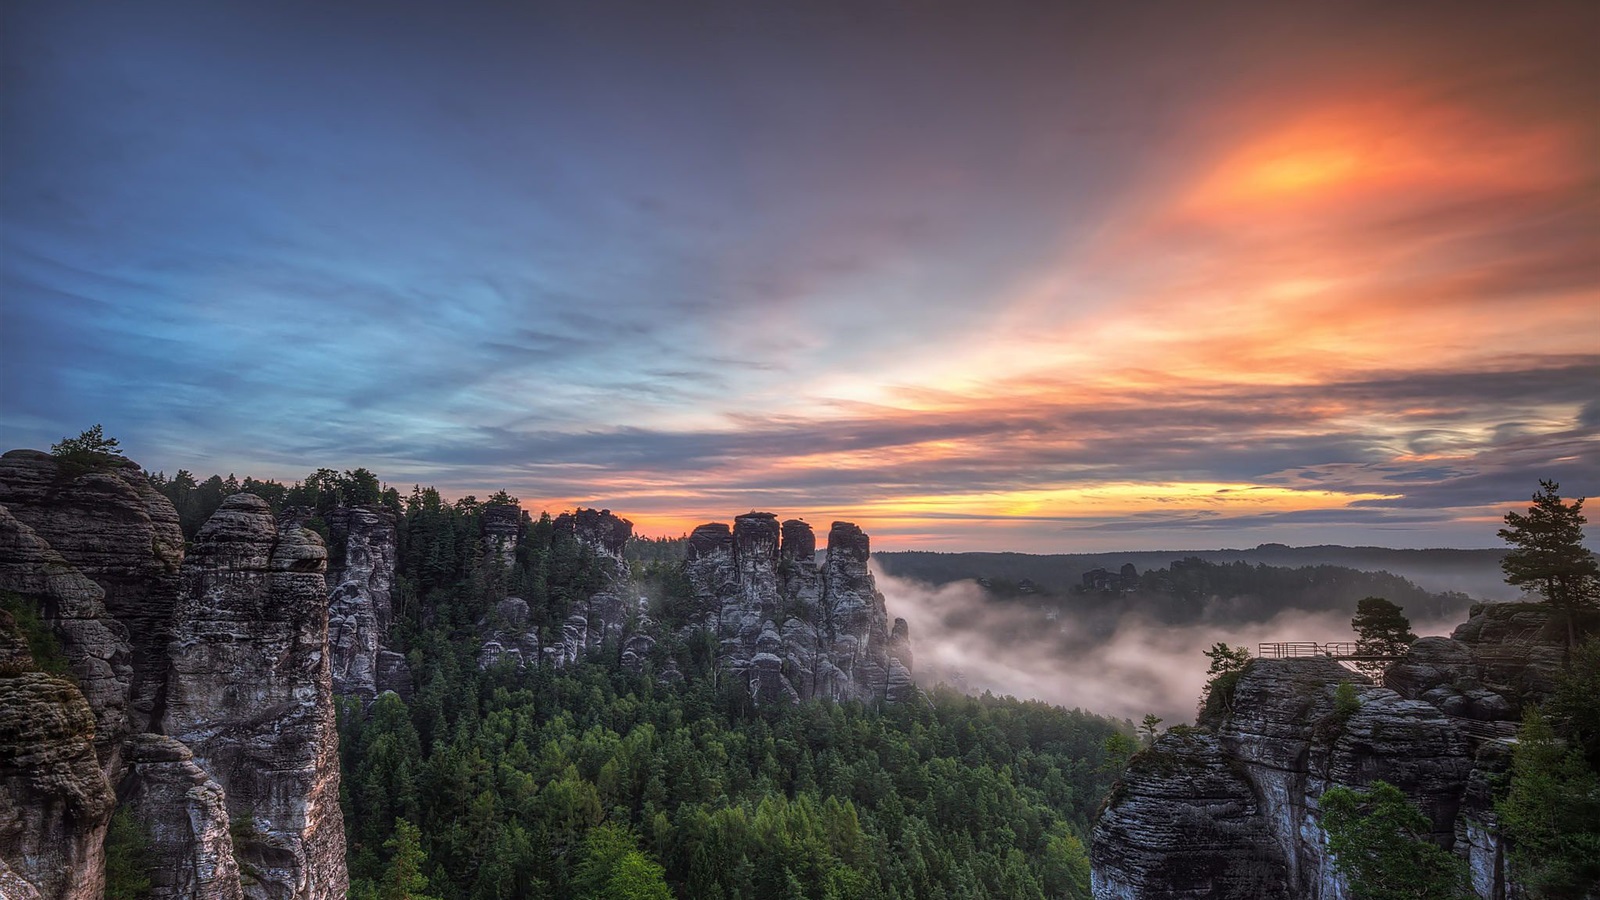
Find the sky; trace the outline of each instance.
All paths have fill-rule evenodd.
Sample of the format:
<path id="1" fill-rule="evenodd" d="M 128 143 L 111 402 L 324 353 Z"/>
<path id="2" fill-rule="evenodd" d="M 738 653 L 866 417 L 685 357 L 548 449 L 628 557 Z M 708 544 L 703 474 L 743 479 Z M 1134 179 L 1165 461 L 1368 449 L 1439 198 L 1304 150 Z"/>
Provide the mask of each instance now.
<path id="1" fill-rule="evenodd" d="M 1072 551 L 1336 543 L 1405 547 L 1495 546 L 1498 520 L 1551 478 L 1570 496 L 1600 495 L 1600 3 L 1109 4 L 1105 3 L 59 3 L 18 0 L 0 10 L 0 444 L 41 448 L 99 422 L 146 468 L 295 479 L 318 467 L 367 467 L 403 490 L 433 483 L 450 497 L 509 489 L 531 511 L 604 506 L 661 535 L 753 510 L 862 523 L 880 549 Z"/>

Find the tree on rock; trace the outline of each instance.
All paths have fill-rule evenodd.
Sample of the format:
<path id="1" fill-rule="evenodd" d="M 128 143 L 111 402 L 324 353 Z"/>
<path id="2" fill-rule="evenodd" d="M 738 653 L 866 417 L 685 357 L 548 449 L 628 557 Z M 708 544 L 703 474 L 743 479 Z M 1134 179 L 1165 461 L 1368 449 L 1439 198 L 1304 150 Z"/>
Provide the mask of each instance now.
<path id="1" fill-rule="evenodd" d="M 1513 547 L 1501 563 L 1507 582 L 1515 586 L 1532 586 L 1540 593 L 1546 603 L 1566 614 L 1570 647 L 1577 645 L 1573 620 L 1575 612 L 1600 605 L 1600 568 L 1593 553 L 1583 545 L 1585 518 L 1582 514 L 1583 497 L 1569 504 L 1562 501 L 1557 482 L 1541 480 L 1541 490 L 1532 496 L 1533 504 L 1526 515 L 1510 512 L 1505 515 L 1506 526 L 1496 533 Z"/>
<path id="2" fill-rule="evenodd" d="M 65 437 L 59 442 L 52 445 L 51 450 L 63 469 L 74 475 L 94 470 L 124 459 L 116 438 L 106 437 L 100 424 L 96 424 L 75 438 Z"/>
<path id="3" fill-rule="evenodd" d="M 1379 779 L 1364 793 L 1340 785 L 1329 789 L 1320 798 L 1323 824 L 1336 867 L 1347 879 L 1354 896 L 1372 900 L 1464 900 L 1471 897 L 1466 864 L 1428 839 L 1432 824 L 1397 788 Z"/>
<path id="4" fill-rule="evenodd" d="M 1403 608 L 1382 597 L 1370 596 L 1358 601 L 1357 611 L 1351 622 L 1357 637 L 1357 655 L 1365 657 L 1396 657 L 1404 654 L 1417 637 L 1410 629 L 1410 621 L 1403 613 Z M 1386 659 L 1374 658 L 1357 661 L 1356 665 L 1365 673 L 1375 678 L 1381 674 L 1388 664 Z"/>

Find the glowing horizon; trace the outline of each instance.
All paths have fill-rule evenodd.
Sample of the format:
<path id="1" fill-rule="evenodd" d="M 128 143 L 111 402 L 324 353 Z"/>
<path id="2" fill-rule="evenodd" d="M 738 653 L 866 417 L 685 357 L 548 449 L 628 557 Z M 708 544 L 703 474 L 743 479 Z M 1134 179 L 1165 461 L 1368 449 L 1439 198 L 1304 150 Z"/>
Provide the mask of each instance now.
<path id="1" fill-rule="evenodd" d="M 650 534 L 675 534 L 752 509 L 861 524 L 881 547 L 1057 551 L 1287 542 L 1494 547 L 1494 523 L 1549 477 L 1575 497 L 1600 493 L 1600 223 L 1599 8 L 1574 3 L 1501 10 L 1426 4 L 1303 11 L 1240 2 L 1197 15 L 1094 8 L 890 11 L 719 9 L 706 30 L 641 5 L 607 18 L 526 10 L 451 16 L 421 9 L 189 15 L 174 5 L 69 16 L 46 3 L 8 9 L 5 52 L 22 74 L 3 108 L 0 447 L 42 446 L 99 421 L 147 468 L 294 479 L 319 466 L 371 469 L 393 485 L 434 484 L 451 497 L 509 489 L 531 511 L 608 507 Z"/>

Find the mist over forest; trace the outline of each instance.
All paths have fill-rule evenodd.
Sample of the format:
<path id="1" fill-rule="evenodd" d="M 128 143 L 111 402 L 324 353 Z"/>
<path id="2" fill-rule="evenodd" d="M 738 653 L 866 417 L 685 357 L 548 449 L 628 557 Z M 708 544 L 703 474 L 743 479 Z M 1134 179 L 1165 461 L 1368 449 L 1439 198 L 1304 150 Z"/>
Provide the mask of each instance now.
<path id="1" fill-rule="evenodd" d="M 1477 599 L 1507 599 L 1516 593 L 1498 579 L 1500 550 L 1399 551 L 1375 548 L 1267 546 L 1251 551 L 1218 550 L 1179 554 L 1145 553 L 1076 555 L 881 553 L 874 556 L 878 583 L 893 614 L 906 617 L 917 639 L 916 676 L 925 686 L 944 682 L 965 691 L 1015 695 L 1136 720 L 1151 712 L 1171 723 L 1191 721 L 1207 675 L 1203 650 L 1220 641 L 1254 651 L 1261 641 L 1349 640 L 1357 600 L 1381 595 L 1404 608 L 1418 634 L 1449 634 Z M 1417 581 L 1393 573 L 1330 564 L 1328 560 L 1400 569 L 1417 576 Z M 1099 581 L 1086 588 L 1085 573 L 1098 571 Z M 1467 585 L 1478 590 L 1472 595 L 1446 586 Z M 1134 565 L 1135 577 L 1124 579 L 1125 565 Z M 1279 565 L 1251 562 L 1266 557 Z"/>

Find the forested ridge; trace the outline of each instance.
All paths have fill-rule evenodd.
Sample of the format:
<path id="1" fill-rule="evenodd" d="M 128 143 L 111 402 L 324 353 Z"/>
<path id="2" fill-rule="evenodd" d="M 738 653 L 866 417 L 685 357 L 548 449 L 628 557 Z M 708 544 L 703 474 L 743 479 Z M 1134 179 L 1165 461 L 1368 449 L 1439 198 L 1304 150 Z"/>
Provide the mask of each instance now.
<path id="1" fill-rule="evenodd" d="M 1130 747 L 1128 723 L 1039 703 L 934 690 L 924 702 L 884 706 L 823 702 L 755 708 L 744 691 L 717 685 L 713 641 L 663 641 L 643 675 L 631 675 L 616 667 L 617 648 L 608 645 L 574 668 L 478 666 L 479 626 L 506 595 L 527 599 L 534 622 L 553 629 L 600 581 L 591 551 L 543 517 L 524 519 L 515 563 L 502 569 L 481 560 L 478 522 L 486 506 L 516 503 L 506 494 L 447 503 L 433 489 L 385 490 L 370 473 L 321 470 L 295 486 L 246 480 L 275 506 L 298 506 L 311 518 L 340 503 L 387 504 L 399 520 L 392 642 L 407 654 L 416 688 L 409 701 L 385 693 L 365 711 L 354 700 L 340 707 L 341 762 L 352 898 L 442 898 L 1070 898 L 1088 897 L 1087 822 Z M 641 542 L 630 548 L 634 578 L 660 620 L 682 619 L 691 600 L 682 573 L 681 541 Z M 218 478 L 200 482 L 185 474 L 155 482 L 177 504 L 186 527 L 239 481 Z M 670 656 L 687 678 L 681 685 L 663 685 L 651 674 Z"/>

